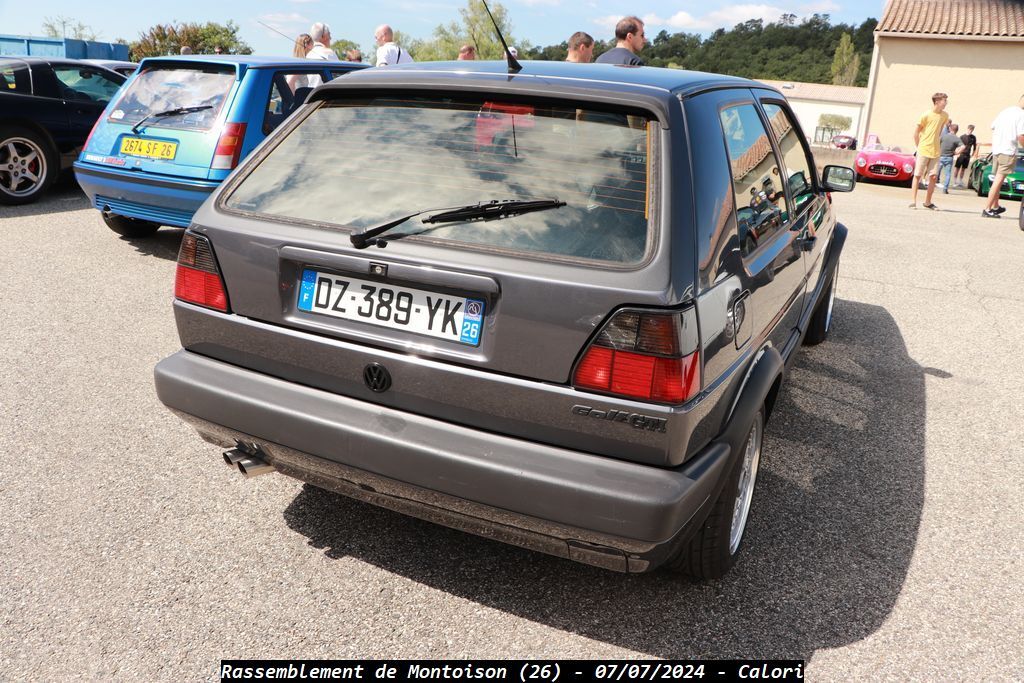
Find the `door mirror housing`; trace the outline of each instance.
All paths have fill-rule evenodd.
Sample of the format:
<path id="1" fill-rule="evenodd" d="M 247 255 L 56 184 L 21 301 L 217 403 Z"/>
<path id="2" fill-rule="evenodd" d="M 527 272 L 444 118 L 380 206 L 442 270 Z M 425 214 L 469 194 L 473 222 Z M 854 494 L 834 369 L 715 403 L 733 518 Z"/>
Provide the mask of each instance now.
<path id="1" fill-rule="evenodd" d="M 853 190 L 855 186 L 855 177 L 853 169 L 844 166 L 832 165 L 826 165 L 823 170 L 823 183 L 826 190 L 833 192 L 849 192 Z"/>

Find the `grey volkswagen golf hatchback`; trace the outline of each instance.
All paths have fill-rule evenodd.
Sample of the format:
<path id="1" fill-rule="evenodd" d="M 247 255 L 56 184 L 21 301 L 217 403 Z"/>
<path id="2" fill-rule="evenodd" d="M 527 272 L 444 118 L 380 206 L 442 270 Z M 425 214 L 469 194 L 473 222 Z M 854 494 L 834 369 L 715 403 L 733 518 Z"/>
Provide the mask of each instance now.
<path id="1" fill-rule="evenodd" d="M 848 231 L 834 218 L 829 192 L 853 189 L 853 170 L 829 165 L 820 176 L 799 125 L 781 93 L 751 80 L 663 69 L 533 62 L 511 75 L 503 63 L 461 63 L 368 70 L 317 89 L 303 108 L 264 142 L 202 206 L 181 242 L 173 307 L 183 349 L 156 365 L 156 387 L 161 400 L 224 452 L 224 461 L 247 476 L 276 471 L 383 507 L 545 553 L 624 572 L 643 572 L 664 564 L 700 578 L 719 577 L 735 563 L 755 489 L 764 430 L 786 370 L 801 343 L 820 343 L 829 331 L 840 255 Z"/>

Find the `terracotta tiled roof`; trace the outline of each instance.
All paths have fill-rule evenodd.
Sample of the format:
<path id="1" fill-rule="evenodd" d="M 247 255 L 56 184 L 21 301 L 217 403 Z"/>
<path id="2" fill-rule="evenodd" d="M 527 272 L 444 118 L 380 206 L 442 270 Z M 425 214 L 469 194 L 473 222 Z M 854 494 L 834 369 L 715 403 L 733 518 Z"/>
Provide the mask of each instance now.
<path id="1" fill-rule="evenodd" d="M 840 86 L 828 84 L 808 83 L 767 80 L 761 80 L 761 82 L 780 90 L 789 99 L 802 99 L 854 104 L 865 104 L 867 100 L 867 87 Z"/>
<path id="2" fill-rule="evenodd" d="M 982 39 L 1001 39 L 1024 38 L 1024 3 L 1019 0 L 890 0 L 876 29 L 877 33 L 960 37 Z"/>

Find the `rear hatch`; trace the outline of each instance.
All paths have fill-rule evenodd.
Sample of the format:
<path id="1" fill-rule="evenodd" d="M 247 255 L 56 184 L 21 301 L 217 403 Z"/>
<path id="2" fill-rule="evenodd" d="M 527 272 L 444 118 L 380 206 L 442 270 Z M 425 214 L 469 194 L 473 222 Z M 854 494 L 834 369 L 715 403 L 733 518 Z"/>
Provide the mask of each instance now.
<path id="1" fill-rule="evenodd" d="M 148 60 L 141 65 L 139 73 L 121 91 L 118 98 L 107 110 L 107 117 L 96 128 L 85 151 L 104 159 L 106 164 L 156 174 L 196 179 L 222 178 L 224 172 L 211 170 L 225 119 L 239 82 L 241 65 L 219 62 Z"/>
<path id="2" fill-rule="evenodd" d="M 197 215 L 193 229 L 209 237 L 226 285 L 232 316 L 210 316 L 179 305 L 179 328 L 186 348 L 291 380 L 453 422 L 577 449 L 664 465 L 688 440 L 687 428 L 672 423 L 685 402 L 619 384 L 601 386 L 599 363 L 626 337 L 632 352 L 663 332 L 669 346 L 653 348 L 650 373 L 697 348 L 692 310 L 679 294 L 688 286 L 673 281 L 662 217 L 667 203 L 657 184 L 666 175 L 665 130 L 651 112 L 568 102 L 406 93 L 401 96 L 353 96 L 316 103 L 271 138 Z M 386 368 L 391 382 L 378 392 L 373 367 Z M 637 354 L 619 354 L 619 361 L 640 363 L 647 362 Z M 579 376 L 583 365 L 593 371 L 584 382 Z M 585 354 L 600 345 L 597 361 Z"/>

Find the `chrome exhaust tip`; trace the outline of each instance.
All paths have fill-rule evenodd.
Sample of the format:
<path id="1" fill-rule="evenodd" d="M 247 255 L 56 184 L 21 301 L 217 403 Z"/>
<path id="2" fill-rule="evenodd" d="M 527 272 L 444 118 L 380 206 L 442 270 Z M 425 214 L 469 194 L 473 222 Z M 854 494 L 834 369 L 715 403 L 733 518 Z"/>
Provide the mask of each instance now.
<path id="1" fill-rule="evenodd" d="M 250 478 L 276 471 L 275 467 L 257 456 L 247 456 L 237 462 L 238 469 L 246 478 Z"/>
<path id="2" fill-rule="evenodd" d="M 223 457 L 225 464 L 231 467 L 237 467 L 237 463 L 245 458 L 250 457 L 248 453 L 238 448 L 233 449 L 223 453 Z"/>

